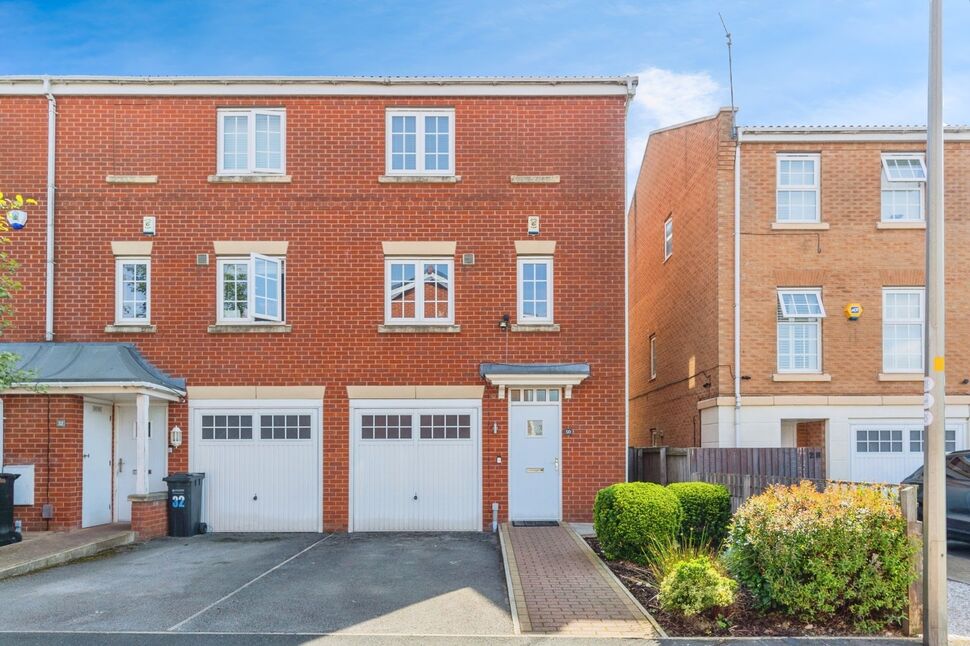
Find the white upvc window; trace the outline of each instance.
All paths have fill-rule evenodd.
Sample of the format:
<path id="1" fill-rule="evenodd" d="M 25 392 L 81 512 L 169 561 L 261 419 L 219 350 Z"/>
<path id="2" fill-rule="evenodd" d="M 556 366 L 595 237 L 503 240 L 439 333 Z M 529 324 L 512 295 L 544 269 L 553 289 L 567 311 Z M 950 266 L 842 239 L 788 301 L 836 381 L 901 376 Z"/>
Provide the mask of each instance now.
<path id="1" fill-rule="evenodd" d="M 664 261 L 670 258 L 672 254 L 673 226 L 672 221 L 672 217 L 668 217 L 664 223 Z"/>
<path id="2" fill-rule="evenodd" d="M 395 257 L 385 259 L 385 323 L 390 324 L 428 324 L 449 325 L 454 322 L 454 294 L 452 278 L 454 269 L 454 262 L 452 258 L 405 258 Z"/>
<path id="3" fill-rule="evenodd" d="M 150 323 L 151 305 L 151 280 L 150 259 L 144 258 L 118 257 L 116 261 L 116 324 L 143 325 Z"/>
<path id="4" fill-rule="evenodd" d="M 882 154 L 881 193 L 881 220 L 886 222 L 899 221 L 924 221 L 924 189 L 926 181 L 926 172 L 924 155 L 910 153 Z"/>
<path id="5" fill-rule="evenodd" d="M 284 109 L 219 109 L 218 114 L 218 143 L 217 148 L 218 162 L 217 173 L 223 175 L 264 174 L 285 174 L 285 154 L 286 115 Z"/>
<path id="6" fill-rule="evenodd" d="M 656 355 L 657 342 L 656 335 L 651 335 L 649 339 L 649 353 L 650 375 L 650 379 L 655 379 L 657 376 L 657 353 Z"/>
<path id="7" fill-rule="evenodd" d="M 219 257 L 218 262 L 218 322 L 223 324 L 265 322 L 282 322 L 284 315 L 284 284 L 285 280 L 284 259 L 253 253 L 248 256 L 232 257 Z"/>
<path id="8" fill-rule="evenodd" d="M 386 112 L 386 175 L 440 175 L 449 176 L 455 174 L 455 139 L 454 128 L 455 114 L 453 109 L 431 109 L 389 108 Z"/>
<path id="9" fill-rule="evenodd" d="M 779 154 L 777 158 L 776 203 L 776 221 L 781 222 L 820 222 L 819 182 L 820 171 L 820 154 Z"/>
<path id="10" fill-rule="evenodd" d="M 780 373 L 821 373 L 821 320 L 826 316 L 819 289 L 783 289 L 778 291 L 777 324 L 777 368 Z"/>
<path id="11" fill-rule="evenodd" d="M 548 324 L 553 322 L 553 257 L 519 257 L 517 261 L 517 324 Z"/>
<path id="12" fill-rule="evenodd" d="M 883 293 L 883 372 L 922 372 L 924 368 L 924 336 L 925 314 L 924 289 L 920 288 L 884 288 Z"/>

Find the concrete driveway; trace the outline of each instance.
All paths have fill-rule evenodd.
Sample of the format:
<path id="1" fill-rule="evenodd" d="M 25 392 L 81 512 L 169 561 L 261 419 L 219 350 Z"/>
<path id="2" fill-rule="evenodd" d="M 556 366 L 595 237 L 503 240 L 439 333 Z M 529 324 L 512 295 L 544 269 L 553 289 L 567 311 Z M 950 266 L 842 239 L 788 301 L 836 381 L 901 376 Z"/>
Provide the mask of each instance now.
<path id="1" fill-rule="evenodd" d="M 212 535 L 183 539 L 161 539 L 107 556 L 0 582 L 0 626 L 4 633 L 62 631 L 104 635 L 117 632 L 270 634 L 275 633 L 385 635 L 454 635 L 498 637 L 513 635 L 501 555 L 495 538 L 488 534 Z"/>

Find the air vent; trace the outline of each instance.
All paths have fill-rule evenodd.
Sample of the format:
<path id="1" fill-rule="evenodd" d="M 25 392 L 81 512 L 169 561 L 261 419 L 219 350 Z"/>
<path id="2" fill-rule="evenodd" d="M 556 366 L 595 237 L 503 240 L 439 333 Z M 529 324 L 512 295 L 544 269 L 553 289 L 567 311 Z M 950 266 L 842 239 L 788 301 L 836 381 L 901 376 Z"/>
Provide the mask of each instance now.
<path id="1" fill-rule="evenodd" d="M 196 261 L 197 266 L 209 266 L 209 255 L 206 253 L 201 253 L 197 254 Z"/>
<path id="2" fill-rule="evenodd" d="M 462 255 L 462 265 L 475 265 L 475 253 L 466 253 Z"/>

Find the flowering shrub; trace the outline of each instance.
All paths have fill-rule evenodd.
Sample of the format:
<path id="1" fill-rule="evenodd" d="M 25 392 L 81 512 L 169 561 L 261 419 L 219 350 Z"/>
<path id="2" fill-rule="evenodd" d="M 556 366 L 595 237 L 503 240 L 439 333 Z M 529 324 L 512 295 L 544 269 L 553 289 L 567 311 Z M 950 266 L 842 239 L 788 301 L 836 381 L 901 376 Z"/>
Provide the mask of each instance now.
<path id="1" fill-rule="evenodd" d="M 731 605 L 734 601 L 737 583 L 722 573 L 713 560 L 705 556 L 678 562 L 661 582 L 659 598 L 661 609 L 669 611 L 677 611 L 686 616 L 692 616 L 711 608 Z"/>
<path id="2" fill-rule="evenodd" d="M 673 540 L 680 526 L 683 513 L 677 497 L 663 486 L 654 483 L 637 482 L 616 484 L 598 491 L 594 506 L 594 525 L 596 534 L 604 554 L 609 559 L 623 559 L 642 563 L 646 563 L 646 550 L 652 545 Z"/>
<path id="3" fill-rule="evenodd" d="M 731 503 L 730 492 L 723 485 L 700 482 L 682 482 L 669 484 L 667 488 L 677 496 L 684 511 L 684 516 L 680 531 L 681 541 L 704 542 L 717 546 L 724 540 L 731 515 Z"/>
<path id="4" fill-rule="evenodd" d="M 854 488 L 831 487 L 820 493 L 807 481 L 788 487 L 777 485 L 748 500 L 735 515 L 726 544 L 728 569 L 750 592 L 760 607 L 779 609 L 801 620 L 814 622 L 836 615 L 845 615 L 859 630 L 877 630 L 888 622 L 899 622 L 905 615 L 908 585 L 915 575 L 910 560 L 916 547 L 907 540 L 904 520 L 895 497 L 886 496 L 877 488 L 861 486 Z"/>

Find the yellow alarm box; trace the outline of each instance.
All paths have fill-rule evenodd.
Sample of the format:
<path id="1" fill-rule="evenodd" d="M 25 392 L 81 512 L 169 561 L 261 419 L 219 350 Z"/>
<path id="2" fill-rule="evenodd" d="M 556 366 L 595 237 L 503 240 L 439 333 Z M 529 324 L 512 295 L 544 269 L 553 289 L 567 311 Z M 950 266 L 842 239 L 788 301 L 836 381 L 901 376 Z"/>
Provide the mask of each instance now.
<path id="1" fill-rule="evenodd" d="M 853 321 L 858 320 L 861 316 L 863 312 L 863 307 L 858 303 L 850 303 L 845 305 L 844 312 L 845 315 L 848 320 Z"/>

